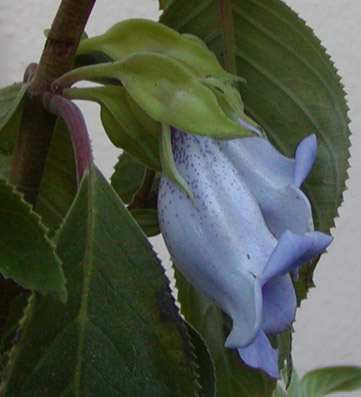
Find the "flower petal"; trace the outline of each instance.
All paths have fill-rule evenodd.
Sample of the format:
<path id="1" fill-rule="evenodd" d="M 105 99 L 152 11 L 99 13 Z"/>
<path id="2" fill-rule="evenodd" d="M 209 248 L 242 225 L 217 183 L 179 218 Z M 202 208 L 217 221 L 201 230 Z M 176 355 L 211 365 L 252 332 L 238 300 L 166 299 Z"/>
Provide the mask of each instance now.
<path id="1" fill-rule="evenodd" d="M 186 278 L 227 313 L 233 319 L 234 327 L 226 343 L 230 346 L 239 347 L 250 343 L 258 332 L 262 318 L 262 294 L 257 275 L 260 275 L 277 242 L 268 229 L 257 204 L 244 182 L 220 150 L 217 142 L 208 138 L 192 136 L 178 131 L 173 134 L 174 159 L 179 172 L 193 191 L 197 206 L 191 201 L 186 192 L 163 175 L 160 184 L 158 200 L 158 211 L 161 230 L 167 246 L 174 261 Z"/>
<path id="2" fill-rule="evenodd" d="M 220 143 L 220 148 L 234 166 L 247 185 L 258 204 L 268 227 L 277 239 L 287 230 L 301 234 L 313 230 L 313 223 L 311 206 L 308 199 L 300 189 L 293 184 L 296 177 L 299 179 L 306 176 L 312 166 L 314 158 L 310 155 L 313 142 L 317 142 L 311 136 L 302 140 L 296 151 L 297 156 L 296 161 L 285 157 L 274 148 L 269 141 L 256 137 L 240 139 Z"/>
<path id="3" fill-rule="evenodd" d="M 309 232 L 304 235 L 299 235 L 286 230 L 281 237 L 269 260 L 266 265 L 261 277 L 261 284 L 265 285 L 268 281 L 274 277 L 279 277 L 298 268 L 300 266 L 323 252 L 332 241 L 332 237 L 320 232 Z"/>
<path id="4" fill-rule="evenodd" d="M 260 331 L 257 337 L 254 342 L 250 345 L 246 347 L 238 349 L 239 354 L 243 361 L 249 366 L 256 369 L 260 369 L 267 373 L 270 377 L 274 378 L 278 378 L 280 377 L 278 365 L 278 351 L 275 349 L 273 349 L 265 333 Z"/>
<path id="5" fill-rule="evenodd" d="M 280 277 L 293 270 L 300 265 L 299 258 L 303 258 L 307 251 L 311 248 L 313 241 L 311 237 L 296 234 L 286 230 L 282 235 L 267 264 L 261 276 L 261 284 L 264 285 L 270 280 L 275 277 Z"/>
<path id="6" fill-rule="evenodd" d="M 246 178 L 247 182 L 252 181 L 254 176 L 259 180 L 267 181 L 270 187 L 284 186 L 292 183 L 294 177 L 295 161 L 284 156 L 276 150 L 270 142 L 264 138 L 254 137 L 224 141 L 218 141 L 222 151 L 242 176 Z"/>
<path id="7" fill-rule="evenodd" d="M 266 334 L 275 334 L 281 332 L 293 323 L 296 313 L 297 301 L 292 281 L 289 274 L 284 275 L 286 276 L 274 278 L 267 282 L 262 289 L 263 295 L 263 315 L 261 327 Z"/>
<path id="8" fill-rule="evenodd" d="M 299 144 L 296 150 L 295 157 L 295 166 L 293 183 L 296 187 L 300 187 L 312 168 L 314 162 L 317 154 L 317 139 L 315 134 L 312 134 L 302 140 Z"/>

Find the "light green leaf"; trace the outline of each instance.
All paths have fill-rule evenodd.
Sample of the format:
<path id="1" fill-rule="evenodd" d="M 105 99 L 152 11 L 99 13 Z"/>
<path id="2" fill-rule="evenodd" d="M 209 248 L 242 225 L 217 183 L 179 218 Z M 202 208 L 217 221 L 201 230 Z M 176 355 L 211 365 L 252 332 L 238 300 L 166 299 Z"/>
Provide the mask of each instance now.
<path id="1" fill-rule="evenodd" d="M 167 123 L 181 130 L 200 135 L 210 136 L 221 139 L 229 139 L 237 137 L 253 135 L 249 130 L 241 126 L 226 115 L 218 103 L 215 94 L 196 77 L 178 62 L 168 56 L 151 53 L 137 53 L 122 61 L 88 66 L 72 70 L 59 80 L 59 84 L 69 85 L 80 80 L 92 80 L 100 78 L 116 78 L 120 80 L 129 94 L 152 118 L 158 121 Z M 69 98 L 73 98 L 77 90 L 67 89 L 63 94 Z"/>
<path id="2" fill-rule="evenodd" d="M 76 55 L 81 55 L 90 54 L 94 52 L 99 52 L 104 54 L 113 61 L 121 61 L 131 55 L 138 53 L 147 53 L 162 54 L 175 59 L 197 76 L 202 77 L 206 77 L 213 76 L 225 81 L 231 82 L 241 80 L 240 78 L 227 72 L 222 68 L 214 54 L 202 43 L 184 36 L 164 25 L 154 21 L 143 19 L 129 19 L 116 24 L 103 34 L 81 41 Z"/>
<path id="3" fill-rule="evenodd" d="M 58 118 L 56 124 L 52 139 L 42 180 L 41 182 L 39 196 L 34 210 L 41 215 L 43 223 L 53 232 L 59 227 L 67 213 L 74 198 L 77 190 L 76 168 L 72 143 L 64 121 Z"/>
<path id="4" fill-rule="evenodd" d="M 288 386 L 288 375 L 284 382 L 287 387 L 287 397 L 300 397 L 299 393 L 300 389 L 299 390 L 300 382 L 299 378 L 295 370 L 293 370 L 292 373 L 289 384 Z M 282 373 L 284 372 L 283 370 Z"/>
<path id="5" fill-rule="evenodd" d="M 230 330 L 231 320 L 207 298 L 197 290 L 189 284 L 179 271 L 175 268 L 176 284 L 179 291 L 178 295 L 178 299 L 181 304 L 181 311 L 187 320 L 199 333 L 205 341 L 211 354 L 215 368 L 217 397 L 253 397 L 260 396 L 264 397 L 271 396 L 274 388 L 276 387 L 276 380 L 270 378 L 260 371 L 254 370 L 244 365 L 235 349 L 225 349 L 224 342 Z"/>
<path id="6" fill-rule="evenodd" d="M 162 138 L 160 142 L 160 155 L 162 167 L 163 172 L 168 176 L 168 178 L 185 190 L 185 191 L 192 200 L 196 206 L 196 201 L 192 192 L 190 188 L 181 175 L 178 170 L 175 164 L 172 151 L 171 136 L 171 131 L 170 126 L 164 123 L 163 125 Z"/>
<path id="7" fill-rule="evenodd" d="M 352 391 L 361 389 L 361 367 L 343 366 L 338 367 L 329 367 L 315 370 L 308 373 L 302 378 L 299 384 L 298 397 L 321 397 L 335 392 Z"/>
<path id="8" fill-rule="evenodd" d="M 0 271 L 5 278 L 10 277 L 23 287 L 39 292 L 45 295 L 49 294 L 64 302 L 67 295 L 64 275 L 61 266 L 61 262 L 55 253 L 54 247 L 46 235 L 47 231 L 40 221 L 39 216 L 32 211 L 31 207 L 13 187 L 7 184 L 4 180 L 0 180 Z"/>
<path id="9" fill-rule="evenodd" d="M 161 123 L 155 120 L 148 115 L 132 98 L 127 92 L 126 95 L 128 102 L 130 108 L 134 115 L 138 121 L 149 134 L 154 136 L 156 137 L 160 137 L 162 132 L 162 128 Z"/>
<path id="10" fill-rule="evenodd" d="M 82 182 L 79 191 L 58 237 L 57 252 L 64 262 L 64 270 L 68 280 L 69 297 L 65 307 L 51 299 L 45 299 L 38 295 L 33 296 L 22 325 L 22 335 L 19 343 L 13 350 L 2 388 L 2 396 L 42 397 L 55 396 L 141 396 L 145 393 L 150 396 L 194 396 L 197 389 L 194 361 L 185 330 L 169 290 L 168 282 L 158 261 L 149 244 L 122 204 L 115 192 L 95 168 L 91 167 Z"/>
<path id="11" fill-rule="evenodd" d="M 16 83 L 1 89 L 0 90 L 0 151 L 4 154 L 8 155 L 11 154 L 14 148 L 16 141 L 20 124 L 23 108 L 23 101 L 27 88 L 27 84 L 20 83 Z"/>
<path id="12" fill-rule="evenodd" d="M 272 397 L 285 397 L 287 396 L 284 390 L 279 386 L 278 386 L 276 390 L 275 389 L 272 395 Z"/>

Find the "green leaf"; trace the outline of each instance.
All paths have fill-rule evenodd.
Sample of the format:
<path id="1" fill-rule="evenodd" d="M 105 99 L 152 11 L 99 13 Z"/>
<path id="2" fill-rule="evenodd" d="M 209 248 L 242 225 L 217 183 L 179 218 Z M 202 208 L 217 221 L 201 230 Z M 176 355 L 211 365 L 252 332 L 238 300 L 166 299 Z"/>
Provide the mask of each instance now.
<path id="1" fill-rule="evenodd" d="M 157 198 L 159 185 L 161 174 L 156 173 L 150 189 L 147 193 L 146 197 L 142 198 L 140 205 L 134 205 L 135 195 L 144 182 L 146 167 L 125 152 L 119 156 L 118 161 L 115 167 L 115 171 L 111 177 L 111 184 L 118 194 L 122 201 L 128 204 L 132 203 L 132 208 L 146 208 L 157 209 Z"/>
<path id="2" fill-rule="evenodd" d="M 125 204 L 130 204 L 132 201 L 135 194 L 141 186 L 143 180 L 145 169 L 145 167 L 131 156 L 125 152 L 119 156 L 118 161 L 114 168 L 115 171 L 111 177 L 111 184 Z"/>
<path id="3" fill-rule="evenodd" d="M 129 210 L 132 215 L 145 234 L 149 237 L 154 236 L 160 233 L 159 225 L 158 220 L 158 214 L 156 209 L 146 208 L 137 208 Z"/>
<path id="4" fill-rule="evenodd" d="M 173 0 L 159 0 L 159 8 L 160 10 L 164 10 Z"/>
<path id="5" fill-rule="evenodd" d="M 103 34 L 82 41 L 79 46 L 77 53 L 79 55 L 95 53 L 99 52 L 105 54 L 106 57 L 113 61 L 120 61 L 136 53 L 146 53 L 163 54 L 179 62 L 196 76 L 205 78 L 210 76 L 218 78 L 224 81 L 233 82 L 241 79 L 236 76 L 226 72 L 221 66 L 215 56 L 204 44 L 194 40 L 189 40 L 189 36 L 184 37 L 174 30 L 164 25 L 154 21 L 143 19 L 129 19 L 116 24 Z"/>
<path id="6" fill-rule="evenodd" d="M 299 384 L 298 397 L 321 397 L 335 392 L 352 391 L 361 389 L 361 367 L 343 366 L 338 367 L 329 367 L 315 370 L 308 373 L 302 378 Z"/>
<path id="7" fill-rule="evenodd" d="M 199 377 L 198 381 L 202 389 L 198 392 L 199 397 L 211 397 L 215 396 L 215 380 L 214 365 L 209 351 L 205 342 L 198 332 L 189 324 L 187 324 L 187 329 L 191 339 L 191 342 L 194 348 L 194 353 L 196 357 L 196 362 L 198 366 Z"/>
<path id="8" fill-rule="evenodd" d="M 53 232 L 59 227 L 67 213 L 76 194 L 77 188 L 76 169 L 73 148 L 69 133 L 65 124 L 59 117 L 56 124 L 41 184 L 38 199 L 34 210 L 41 215 L 43 223 Z"/>
<path id="9" fill-rule="evenodd" d="M 147 132 L 139 122 L 130 108 L 125 89 L 120 86 L 101 86 L 103 87 L 87 88 L 66 91 L 66 95 L 72 99 L 84 99 L 98 102 L 101 106 L 101 117 L 104 128 L 109 138 L 114 145 L 128 151 L 132 155 L 152 169 L 160 170 L 159 156 L 158 139 Z"/>
<path id="10" fill-rule="evenodd" d="M 182 188 L 186 192 L 193 202 L 195 206 L 197 205 L 196 201 L 192 192 L 192 191 L 179 172 L 174 161 L 172 149 L 171 136 L 171 129 L 169 125 L 163 123 L 162 138 L 160 142 L 160 155 L 163 172 L 167 175 L 167 177 Z"/>
<path id="11" fill-rule="evenodd" d="M 249 130 L 241 126 L 226 115 L 217 101 L 215 94 L 194 75 L 180 63 L 168 56 L 154 53 L 136 53 L 121 61 L 84 67 L 70 71 L 59 79 L 59 84 L 70 85 L 80 80 L 93 80 L 99 78 L 116 78 L 120 80 L 131 97 L 155 120 L 166 123 L 184 131 L 200 135 L 212 136 L 221 139 L 229 139 L 244 136 L 253 136 Z M 65 89 L 64 95 L 71 98 L 78 94 L 75 89 Z"/>
<path id="12" fill-rule="evenodd" d="M 210 300 L 189 284 L 179 271 L 175 268 L 176 284 L 179 291 L 178 295 L 178 299 L 181 304 L 181 311 L 187 320 L 199 333 L 206 343 L 211 354 L 215 368 L 217 397 L 253 397 L 260 396 L 264 397 L 271 396 L 273 390 L 276 386 L 276 381 L 270 378 L 263 373 L 252 369 L 243 364 L 236 350 L 232 349 L 225 349 L 224 342 L 230 330 L 230 320 Z"/>
<path id="13" fill-rule="evenodd" d="M 270 336 L 271 341 L 273 344 L 278 346 L 279 354 L 279 367 L 284 377 L 285 384 L 287 385 L 291 379 L 293 372 L 294 374 L 293 368 L 293 364 L 291 355 L 292 343 L 292 334 L 293 330 L 291 326 L 279 334 Z"/>
<path id="14" fill-rule="evenodd" d="M 15 188 L 7 184 L 4 180 L 0 180 L 0 271 L 5 278 L 10 277 L 23 287 L 34 290 L 46 295 L 50 294 L 60 300 L 65 302 L 67 294 L 64 275 L 61 266 L 61 262 L 55 253 L 53 245 L 46 235 L 47 231 L 41 223 L 38 215 L 33 212 L 30 205 L 24 201 L 21 195 L 15 191 Z"/>
<path id="15" fill-rule="evenodd" d="M 154 136 L 156 137 L 160 137 L 162 133 L 162 126 L 160 122 L 158 122 L 149 116 L 132 98 L 127 92 L 126 94 L 127 100 L 130 108 L 134 115 L 138 121 L 149 134 Z"/>
<path id="16" fill-rule="evenodd" d="M 247 84 L 241 86 L 240 90 L 245 106 L 246 112 L 264 128 L 271 141 L 287 156 L 293 156 L 295 148 L 300 139 L 312 133 L 316 133 L 319 146 L 317 158 L 313 169 L 304 186 L 305 191 L 312 203 L 316 230 L 328 232 L 333 225 L 345 186 L 347 175 L 349 152 L 349 135 L 347 111 L 344 92 L 335 69 L 324 49 L 313 33 L 295 13 L 280 0 L 226 0 L 221 2 L 214 0 L 174 0 L 161 17 L 162 22 L 182 33 L 191 33 L 201 37 L 229 72 L 238 74 L 247 80 Z M 313 265 L 302 267 L 298 290 L 302 290 L 304 296 L 312 282 Z"/>
<path id="17" fill-rule="evenodd" d="M 43 397 L 54 396 L 140 396 L 146 394 L 150 396 L 194 396 L 197 388 L 194 360 L 182 321 L 174 304 L 167 281 L 156 257 L 147 241 L 124 207 L 114 191 L 95 168 L 91 167 L 82 182 L 75 201 L 58 236 L 57 252 L 64 262 L 64 270 L 67 277 L 69 296 L 65 307 L 54 300 L 35 295 L 32 299 L 25 318 L 22 322 L 22 337 L 12 354 L 2 389 L 2 396 Z"/>
<path id="18" fill-rule="evenodd" d="M 287 396 L 284 390 L 279 386 L 278 386 L 276 390 L 275 389 L 272 395 L 272 397 L 285 397 Z"/>
<path id="19" fill-rule="evenodd" d="M 12 156 L 8 156 L 6 155 L 0 154 L 0 179 L 8 179 L 9 174 L 11 169 L 12 161 Z"/>
<path id="20" fill-rule="evenodd" d="M 140 203 L 140 207 L 134 205 L 133 199 L 138 190 L 141 188 L 146 168 L 139 162 L 126 153 L 122 153 L 119 157 L 118 162 L 115 167 L 115 171 L 111 178 L 111 184 L 124 203 L 128 204 L 132 203 L 132 209 L 129 211 L 135 220 L 147 236 L 153 236 L 160 233 L 157 212 L 157 195 L 159 182 L 159 178 L 157 175 L 144 201 Z"/>
<path id="21" fill-rule="evenodd" d="M 290 397 L 300 397 L 299 392 L 300 381 L 298 376 L 295 370 L 291 372 L 293 373 L 292 374 L 290 380 L 290 382 L 287 388 L 287 396 Z M 284 380 L 285 384 L 289 383 L 288 382 L 288 380 Z"/>
<path id="22" fill-rule="evenodd" d="M 20 124 L 23 108 L 23 101 L 27 88 L 27 84 L 20 83 L 16 83 L 1 89 L 0 90 L 0 151 L 4 154 L 8 155 L 11 154 L 14 148 L 16 141 Z"/>
<path id="23" fill-rule="evenodd" d="M 0 298 L 5 299 L 6 304 L 10 304 L 6 311 L 6 320 L 3 326 L 1 323 L 3 321 L 0 321 L 0 369 L 4 367 L 8 359 L 8 356 L 15 340 L 19 326 L 20 321 L 24 314 L 24 311 L 28 303 L 29 296 L 29 292 L 21 292 L 13 299 L 11 303 L 9 299 L 5 294 Z M 6 292 L 13 293 L 8 288 Z M 0 286 L 4 288 L 4 284 Z M 3 291 L 2 290 L 0 294 L 1 296 Z M 2 279 L 0 282 L 4 282 Z"/>

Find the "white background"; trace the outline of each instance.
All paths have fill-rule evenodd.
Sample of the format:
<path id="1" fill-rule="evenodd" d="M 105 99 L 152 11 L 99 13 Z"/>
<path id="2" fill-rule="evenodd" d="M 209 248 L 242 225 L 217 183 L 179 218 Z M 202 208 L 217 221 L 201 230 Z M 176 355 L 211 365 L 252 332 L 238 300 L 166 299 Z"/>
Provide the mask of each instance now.
<path id="1" fill-rule="evenodd" d="M 341 75 L 349 103 L 353 144 L 350 177 L 336 228 L 333 232 L 335 240 L 328 252 L 319 263 L 315 276 L 317 287 L 310 293 L 309 298 L 298 312 L 295 330 L 293 354 L 296 370 L 302 375 L 307 371 L 321 366 L 347 364 L 361 365 L 361 266 L 359 257 L 361 249 L 361 185 L 360 181 L 361 169 L 361 137 L 359 133 L 361 126 L 361 72 L 361 7 L 360 0 L 286 0 L 288 4 L 303 17 L 313 29 L 326 47 Z M 0 0 L 0 87 L 21 79 L 25 68 L 31 61 L 38 61 L 44 42 L 42 31 L 49 27 L 59 1 L 51 0 Z M 99 34 L 117 21 L 133 17 L 158 18 L 158 3 L 154 0 L 98 0 L 86 30 L 89 35 Z M 97 112 L 96 105 L 86 105 L 87 122 L 93 141 L 96 161 L 106 176 L 110 176 L 117 156 L 119 152 L 112 147 L 101 131 L 101 127 L 96 117 Z M 156 245 L 162 256 L 166 261 L 168 257 L 158 238 Z M 352 395 L 361 396 L 361 392 L 356 392 Z"/>

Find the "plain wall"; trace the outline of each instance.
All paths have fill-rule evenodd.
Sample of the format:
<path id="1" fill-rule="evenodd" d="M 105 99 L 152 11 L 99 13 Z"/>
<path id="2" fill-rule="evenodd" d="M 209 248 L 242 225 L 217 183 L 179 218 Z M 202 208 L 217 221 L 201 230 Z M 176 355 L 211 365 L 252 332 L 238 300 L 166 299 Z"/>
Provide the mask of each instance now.
<path id="1" fill-rule="evenodd" d="M 296 370 L 302 375 L 307 371 L 321 366 L 347 364 L 361 365 L 361 293 L 361 265 L 359 260 L 361 249 L 361 185 L 360 181 L 361 169 L 361 136 L 359 132 L 361 125 L 360 107 L 361 103 L 361 5 L 359 0 L 286 0 L 288 4 L 303 17 L 314 30 L 327 49 L 340 73 L 347 94 L 350 110 L 353 149 L 349 181 L 340 215 L 336 222 L 337 227 L 332 231 L 335 239 L 327 254 L 322 257 L 315 274 L 315 281 L 317 288 L 313 289 L 299 311 L 295 325 L 293 356 Z M 42 31 L 50 26 L 58 4 L 56 0 L 21 1 L 1 0 L 0 7 L 0 87 L 22 79 L 23 72 L 29 62 L 38 61 L 44 42 Z M 99 34 L 117 21 L 133 17 L 141 17 L 156 19 L 159 14 L 157 0 L 98 0 L 86 30 L 89 35 Z M 86 112 L 87 122 L 92 137 L 96 161 L 106 176 L 110 176 L 119 151 L 113 148 L 103 133 L 102 128 L 96 116 L 97 105 L 88 105 L 84 107 Z M 156 246 L 164 260 L 169 258 L 158 237 Z M 360 391 L 352 395 L 361 395 Z"/>

